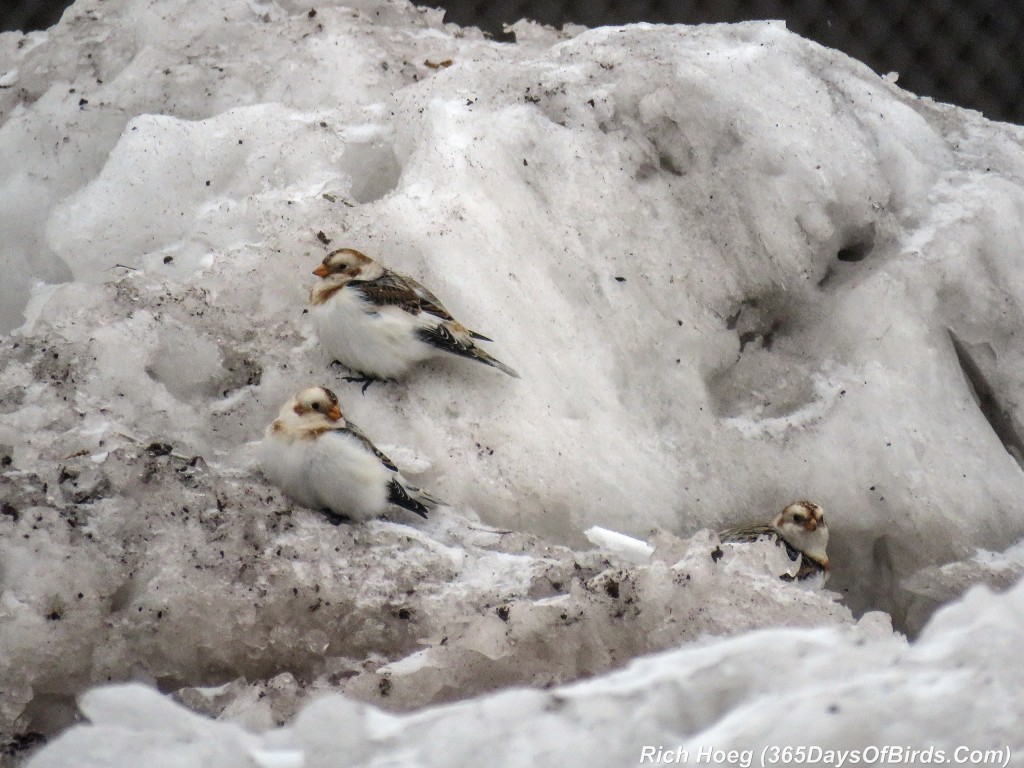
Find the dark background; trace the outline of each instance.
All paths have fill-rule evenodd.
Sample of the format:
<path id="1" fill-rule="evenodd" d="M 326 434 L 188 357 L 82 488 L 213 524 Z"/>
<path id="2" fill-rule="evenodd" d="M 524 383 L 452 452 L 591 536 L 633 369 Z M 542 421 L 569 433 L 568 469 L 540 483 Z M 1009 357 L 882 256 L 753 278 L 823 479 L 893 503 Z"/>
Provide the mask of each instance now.
<path id="1" fill-rule="evenodd" d="M 478 26 L 502 39 L 502 25 L 526 17 L 547 24 L 579 23 L 589 26 L 626 24 L 631 22 L 680 23 L 730 22 L 757 19 L 784 19 L 791 30 L 827 46 L 839 49 L 871 66 L 877 73 L 899 72 L 899 85 L 915 93 L 981 111 L 990 118 L 1024 125 L 1024 0 L 717 0 L 463 0 L 426 0 L 422 5 L 439 5 L 447 10 L 446 20 L 465 26 Z M 42 30 L 56 23 L 68 2 L 61 0 L 0 0 L 0 29 Z"/>

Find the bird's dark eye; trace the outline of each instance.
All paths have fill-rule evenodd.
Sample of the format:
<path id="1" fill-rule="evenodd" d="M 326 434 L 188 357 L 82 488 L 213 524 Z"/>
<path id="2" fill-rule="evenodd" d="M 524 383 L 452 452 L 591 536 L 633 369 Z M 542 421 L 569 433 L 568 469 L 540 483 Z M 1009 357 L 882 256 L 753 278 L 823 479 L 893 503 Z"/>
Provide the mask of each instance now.
<path id="1" fill-rule="evenodd" d="M 320 409 L 320 404 L 318 403 L 313 403 L 312 406 L 313 409 L 317 411 L 321 410 Z"/>
<path id="2" fill-rule="evenodd" d="M 794 522 L 798 524 L 804 523 L 806 518 L 803 514 L 795 514 L 793 517 Z"/>

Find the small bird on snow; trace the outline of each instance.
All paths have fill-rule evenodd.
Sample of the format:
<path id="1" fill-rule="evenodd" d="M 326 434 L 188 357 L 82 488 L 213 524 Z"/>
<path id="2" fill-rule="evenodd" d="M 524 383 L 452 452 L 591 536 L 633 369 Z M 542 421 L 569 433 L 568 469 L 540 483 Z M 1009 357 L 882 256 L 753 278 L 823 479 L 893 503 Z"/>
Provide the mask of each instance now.
<path id="1" fill-rule="evenodd" d="M 801 564 L 795 576 L 783 575 L 784 580 L 806 579 L 818 573 L 824 573 L 830 570 L 827 548 L 829 533 L 821 506 L 805 500 L 791 503 L 769 523 L 748 524 L 728 529 L 718 534 L 721 543 L 754 542 L 764 535 L 784 544 L 791 561 L 801 558 Z"/>
<path id="2" fill-rule="evenodd" d="M 361 521 L 378 516 L 391 503 L 426 518 L 431 508 L 444 502 L 411 485 L 402 477 L 394 463 L 375 446 L 357 427 L 342 416 L 336 395 L 327 388 L 315 386 L 304 389 L 282 406 L 278 417 L 267 429 L 261 445 L 261 468 L 266 477 L 302 506 L 325 511 L 334 524 L 346 519 Z"/>
<path id="3" fill-rule="evenodd" d="M 375 380 L 392 379 L 404 373 L 414 364 L 444 352 L 475 360 L 518 378 L 517 372 L 480 349 L 474 342 L 491 340 L 459 324 L 432 293 L 414 279 L 389 270 L 357 250 L 345 248 L 330 253 L 313 273 L 321 279 L 310 291 L 311 313 L 321 343 L 336 360 L 360 375 L 345 380 L 363 382 L 364 390 Z"/>

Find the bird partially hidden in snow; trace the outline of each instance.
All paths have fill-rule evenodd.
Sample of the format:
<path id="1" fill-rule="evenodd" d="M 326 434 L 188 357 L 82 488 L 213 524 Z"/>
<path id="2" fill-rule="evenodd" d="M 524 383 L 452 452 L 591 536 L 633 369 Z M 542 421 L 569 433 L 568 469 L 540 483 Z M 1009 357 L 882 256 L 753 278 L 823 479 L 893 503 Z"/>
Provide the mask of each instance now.
<path id="1" fill-rule="evenodd" d="M 321 344 L 334 359 L 358 374 L 345 380 L 364 383 L 363 392 L 373 381 L 393 379 L 407 372 L 414 364 L 445 352 L 478 361 L 518 379 L 517 372 L 478 347 L 475 342 L 492 340 L 461 325 L 432 293 L 414 279 L 389 270 L 359 251 L 348 247 L 330 253 L 312 273 L 321 278 L 310 291 L 311 314 Z"/>
<path id="2" fill-rule="evenodd" d="M 790 559 L 795 562 L 798 558 L 802 561 L 795 576 L 786 574 L 781 577 L 785 580 L 803 580 L 820 573 L 827 574 L 830 568 L 827 550 L 829 535 L 822 508 L 813 502 L 802 500 L 788 505 L 771 522 L 742 525 L 721 532 L 718 539 L 723 543 L 749 543 L 764 537 L 768 537 L 785 546 Z M 717 550 L 711 554 L 716 561 L 721 555 L 721 551 Z"/>
<path id="3" fill-rule="evenodd" d="M 346 520 L 363 521 L 375 517 L 394 505 L 426 518 L 430 509 L 444 502 L 413 486 L 403 478 L 395 464 L 384 454 L 353 424 L 343 417 L 335 393 L 323 387 L 315 386 L 304 389 L 283 405 L 276 420 L 268 427 L 260 447 L 261 468 L 266 477 L 302 506 L 323 511 L 334 525 Z"/>

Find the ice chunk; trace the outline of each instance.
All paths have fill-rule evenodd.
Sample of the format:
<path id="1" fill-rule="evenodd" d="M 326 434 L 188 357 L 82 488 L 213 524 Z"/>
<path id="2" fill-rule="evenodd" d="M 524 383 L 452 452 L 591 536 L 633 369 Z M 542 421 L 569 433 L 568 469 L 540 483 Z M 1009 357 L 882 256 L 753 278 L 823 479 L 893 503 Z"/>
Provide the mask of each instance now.
<path id="1" fill-rule="evenodd" d="M 628 562 L 639 564 L 644 564 L 650 561 L 654 548 L 641 540 L 594 525 L 583 533 L 592 544 L 617 556 Z"/>

